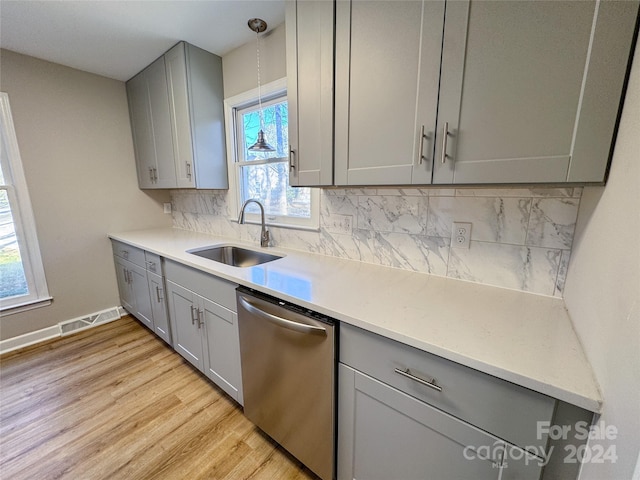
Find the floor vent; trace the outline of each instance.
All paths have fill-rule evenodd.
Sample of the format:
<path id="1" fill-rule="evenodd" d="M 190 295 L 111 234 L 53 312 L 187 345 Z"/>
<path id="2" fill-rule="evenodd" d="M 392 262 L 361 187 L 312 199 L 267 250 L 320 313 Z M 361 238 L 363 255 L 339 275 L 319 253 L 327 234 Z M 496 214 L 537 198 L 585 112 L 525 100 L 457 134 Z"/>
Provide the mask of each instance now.
<path id="1" fill-rule="evenodd" d="M 88 316 L 69 320 L 59 323 L 60 331 L 61 335 L 63 336 L 100 325 L 121 318 L 118 308 L 112 308 Z"/>

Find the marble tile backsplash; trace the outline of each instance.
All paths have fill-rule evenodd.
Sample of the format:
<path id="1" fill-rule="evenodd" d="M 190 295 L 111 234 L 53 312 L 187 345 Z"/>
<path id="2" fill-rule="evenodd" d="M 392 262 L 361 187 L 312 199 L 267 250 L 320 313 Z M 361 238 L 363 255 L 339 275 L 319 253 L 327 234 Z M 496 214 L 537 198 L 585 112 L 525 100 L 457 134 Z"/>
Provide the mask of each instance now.
<path id="1" fill-rule="evenodd" d="M 367 188 L 363 189 L 322 189 L 320 193 L 320 227 L 318 231 L 300 230 L 270 227 L 273 245 L 454 278 L 545 295 L 562 297 L 582 188 L 462 188 L 458 189 L 426 188 Z M 174 190 L 172 194 L 174 227 L 259 243 L 259 227 L 254 225 L 239 225 L 231 219 L 227 191 L 198 191 Z M 453 221 L 472 223 L 470 249 L 450 247 Z"/>

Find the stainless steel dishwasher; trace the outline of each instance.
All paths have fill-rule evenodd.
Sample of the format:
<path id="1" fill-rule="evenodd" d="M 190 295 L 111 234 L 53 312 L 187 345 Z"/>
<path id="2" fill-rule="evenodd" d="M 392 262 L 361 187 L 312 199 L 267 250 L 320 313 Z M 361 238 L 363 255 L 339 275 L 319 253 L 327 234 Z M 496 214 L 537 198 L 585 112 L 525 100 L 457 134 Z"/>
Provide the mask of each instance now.
<path id="1" fill-rule="evenodd" d="M 336 323 L 333 319 L 240 286 L 237 290 L 238 316 L 245 415 L 260 428 L 315 473 L 324 480 L 331 480 L 334 476 L 335 441 L 335 419 Z"/>

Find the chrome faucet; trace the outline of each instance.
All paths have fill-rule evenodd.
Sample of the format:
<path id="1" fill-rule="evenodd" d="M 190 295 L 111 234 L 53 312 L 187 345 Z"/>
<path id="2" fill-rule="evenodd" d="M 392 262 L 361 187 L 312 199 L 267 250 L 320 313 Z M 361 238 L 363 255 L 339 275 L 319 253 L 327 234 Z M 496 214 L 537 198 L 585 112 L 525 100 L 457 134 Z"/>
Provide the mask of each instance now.
<path id="1" fill-rule="evenodd" d="M 260 207 L 261 213 L 261 232 L 260 243 L 261 247 L 269 247 L 270 236 L 269 232 L 266 228 L 265 221 L 265 214 L 263 205 L 258 200 L 252 199 L 247 199 L 244 203 L 241 209 L 238 220 L 239 224 L 245 224 L 245 209 L 247 205 L 252 202 L 256 203 Z"/>

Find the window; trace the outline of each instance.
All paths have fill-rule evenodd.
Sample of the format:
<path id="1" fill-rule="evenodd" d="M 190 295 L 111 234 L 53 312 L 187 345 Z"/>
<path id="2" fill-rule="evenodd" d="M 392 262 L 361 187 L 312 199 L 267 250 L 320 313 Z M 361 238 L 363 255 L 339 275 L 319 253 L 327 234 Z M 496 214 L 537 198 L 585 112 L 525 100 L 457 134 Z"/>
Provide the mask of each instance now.
<path id="1" fill-rule="evenodd" d="M 51 299 L 48 293 L 36 233 L 34 218 L 24 176 L 7 93 L 0 93 L 1 146 L 0 167 L 0 309 L 5 313 L 13 313 L 37 306 L 49 304 Z"/>
<path id="2" fill-rule="evenodd" d="M 233 131 L 227 134 L 234 147 L 230 158 L 231 188 L 235 190 L 236 206 L 237 212 L 247 199 L 256 199 L 264 205 L 267 224 L 303 228 L 318 228 L 318 208 L 317 193 L 315 189 L 289 186 L 288 129 L 288 109 L 284 79 L 262 87 L 263 93 L 262 109 L 265 140 L 276 150 L 272 152 L 257 152 L 248 150 L 257 140 L 258 131 L 261 129 L 260 114 L 257 92 L 253 90 L 227 100 L 227 124 Z M 259 222 L 260 207 L 252 203 L 246 207 L 246 220 L 250 222 Z"/>

